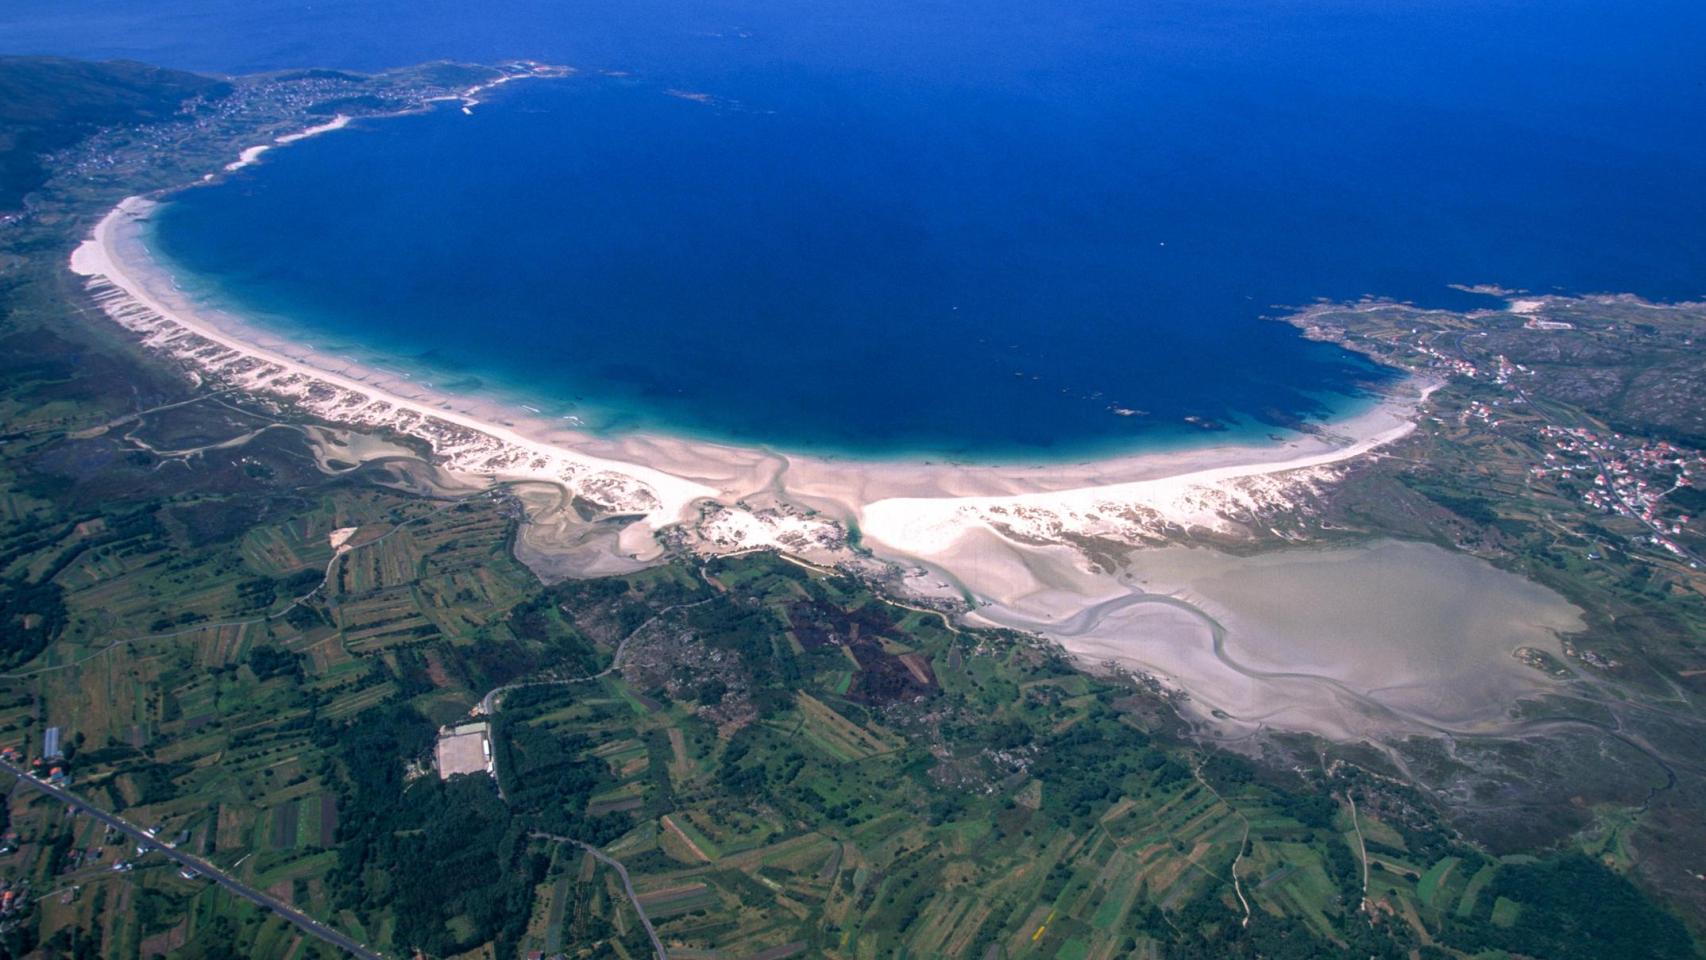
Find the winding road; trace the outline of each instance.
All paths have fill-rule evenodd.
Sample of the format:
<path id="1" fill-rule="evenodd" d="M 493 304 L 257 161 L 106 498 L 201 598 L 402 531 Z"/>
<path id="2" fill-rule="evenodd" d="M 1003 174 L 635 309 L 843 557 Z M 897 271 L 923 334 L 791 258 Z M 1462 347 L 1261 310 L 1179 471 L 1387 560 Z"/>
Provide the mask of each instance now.
<path id="1" fill-rule="evenodd" d="M 1362 875 L 1361 882 L 1363 898 L 1358 910 L 1366 912 L 1368 905 L 1367 897 L 1369 881 L 1369 861 L 1366 846 L 1366 841 L 1360 827 L 1360 823 L 1354 797 L 1347 788 L 1345 796 L 1350 808 L 1351 818 L 1358 844 L 1358 850 L 1362 866 Z"/>
<path id="2" fill-rule="evenodd" d="M 695 601 L 675 604 L 664 608 L 626 634 L 618 644 L 609 666 L 600 672 L 582 677 L 515 682 L 494 688 L 481 699 L 474 712 L 487 716 L 493 715 L 501 705 L 502 695 L 512 690 L 528 687 L 575 684 L 595 681 L 620 671 L 629 641 L 659 619 L 675 611 L 700 606 L 717 598 L 708 597 Z M 535 839 L 571 844 L 583 850 L 618 873 L 627 896 L 646 931 L 659 960 L 668 960 L 668 954 L 639 900 L 625 866 L 595 846 L 568 837 L 540 832 L 533 832 L 528 835 Z M 501 799 L 504 795 L 500 781 L 497 786 Z"/>
<path id="3" fill-rule="evenodd" d="M 627 645 L 632 638 L 661 618 L 675 611 L 700 606 L 716 598 L 709 597 L 692 602 L 676 604 L 662 609 L 625 635 L 618 643 L 609 666 L 595 674 L 570 678 L 517 681 L 496 687 L 485 694 L 474 709 L 474 714 L 486 716 L 494 715 L 499 706 L 503 695 L 516 689 L 545 686 L 570 685 L 595 681 L 614 674 L 621 669 Z"/>
<path id="4" fill-rule="evenodd" d="M 669 960 L 667 952 L 649 918 L 645 912 L 633 887 L 625 866 L 596 847 L 568 837 L 534 831 L 528 835 L 535 839 L 571 844 L 585 851 L 600 862 L 614 869 L 621 879 L 624 889 L 652 944 L 658 960 Z"/>
<path id="5" fill-rule="evenodd" d="M 249 625 L 278 619 L 326 590 L 339 563 L 351 553 L 379 544 L 409 525 L 434 517 L 459 505 L 491 494 L 497 487 L 490 487 L 462 496 L 448 499 L 430 512 L 400 521 L 378 537 L 336 550 L 329 560 L 320 583 L 279 610 L 243 619 L 199 623 L 166 633 L 140 635 L 116 640 L 72 660 L 63 663 L 0 675 L 0 681 L 25 679 L 44 674 L 75 668 L 128 644 L 170 639 L 210 630 Z"/>
<path id="6" fill-rule="evenodd" d="M 1225 800 L 1201 774 L 1201 765 L 1199 761 L 1193 768 L 1193 774 L 1198 782 L 1219 802 L 1239 818 L 1243 825 L 1243 831 L 1239 844 L 1238 852 L 1229 869 L 1229 875 L 1236 895 L 1244 911 L 1241 927 L 1247 928 L 1252 918 L 1251 906 L 1242 891 L 1238 868 L 1248 847 L 1251 830 L 1250 823 L 1246 815 Z"/>

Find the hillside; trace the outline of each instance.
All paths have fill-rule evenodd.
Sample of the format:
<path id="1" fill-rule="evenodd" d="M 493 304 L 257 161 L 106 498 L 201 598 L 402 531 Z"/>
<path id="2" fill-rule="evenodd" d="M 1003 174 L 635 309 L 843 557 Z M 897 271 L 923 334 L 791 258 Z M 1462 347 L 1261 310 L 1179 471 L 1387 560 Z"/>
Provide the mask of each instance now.
<path id="1" fill-rule="evenodd" d="M 46 179 L 40 155 L 72 145 L 97 129 L 154 121 L 173 115 L 185 101 L 197 97 L 220 97 L 230 89 L 223 81 L 190 73 L 163 69 L 129 61 L 87 62 L 55 58 L 0 56 L 0 212 L 20 208 L 26 195 Z"/>
<path id="2" fill-rule="evenodd" d="M 1387 743 L 1343 743 L 1263 731 L 1230 745 L 1180 713 L 1181 697 L 1150 677 L 1082 672 L 1050 642 L 922 610 L 867 564 L 828 568 L 768 550 L 708 558 L 681 548 L 650 569 L 546 583 L 517 554 L 535 491 L 522 484 L 460 489 L 391 438 L 344 430 L 151 360 L 96 313 L 64 255 L 119 198 L 199 181 L 250 145 L 272 143 L 338 112 L 364 117 L 467 104 L 467 85 L 555 67 L 426 65 L 372 76 L 306 70 L 220 81 L 139 66 L 0 57 L 0 157 L 39 163 L 29 215 L 0 230 L 0 781 L 0 956 L 329 958 L 519 956 L 1126 958 L 1501 958 L 1687 960 L 1706 916 L 1700 869 L 1706 584 L 1695 559 L 1706 550 L 1706 453 L 1679 440 L 1706 432 L 1692 397 L 1702 305 L 1551 296 L 1463 314 L 1387 302 L 1316 305 L 1291 323 L 1439 384 L 1413 434 L 1355 465 L 1270 531 L 1330 545 L 1395 535 L 1467 552 L 1554 589 L 1586 612 L 1587 628 L 1548 650 L 1512 651 L 1559 692 L 1512 708 L 1513 735 L 1440 730 Z M 615 536 L 631 519 L 586 508 L 577 536 Z"/>

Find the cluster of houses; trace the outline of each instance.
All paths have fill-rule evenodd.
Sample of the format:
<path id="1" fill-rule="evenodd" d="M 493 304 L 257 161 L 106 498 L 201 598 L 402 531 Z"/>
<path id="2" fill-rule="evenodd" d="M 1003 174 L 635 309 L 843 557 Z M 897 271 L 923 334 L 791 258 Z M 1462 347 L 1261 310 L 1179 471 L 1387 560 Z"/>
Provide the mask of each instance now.
<path id="1" fill-rule="evenodd" d="M 1591 650 L 1578 648 L 1573 641 L 1568 638 L 1564 638 L 1560 641 L 1565 655 L 1579 660 L 1590 665 L 1603 670 L 1615 669 L 1621 666 L 1620 661 Z"/>
<path id="2" fill-rule="evenodd" d="M 1426 343 L 1415 343 L 1413 348 L 1419 353 L 1429 358 L 1431 368 L 1445 371 L 1473 379 L 1479 376 L 1479 369 L 1474 363 L 1448 354 Z M 1418 332 L 1412 329 L 1412 333 Z"/>
<path id="3" fill-rule="evenodd" d="M 12 917 L 27 910 L 30 902 L 27 893 L 27 880 L 20 880 L 15 884 L 10 880 L 0 880 L 0 922 Z"/>
<path id="4" fill-rule="evenodd" d="M 1564 475 L 1591 477 L 1591 486 L 1581 495 L 1584 502 L 1602 511 L 1639 519 L 1653 530 L 1652 542 L 1681 557 L 1683 549 L 1668 537 L 1680 534 L 1692 518 L 1685 513 L 1665 517 L 1662 504 L 1664 496 L 1682 487 L 1693 486 L 1693 477 L 1706 475 L 1706 455 L 1663 441 L 1639 441 L 1614 432 L 1605 438 L 1586 428 L 1564 428 L 1547 425 L 1540 428 L 1542 437 L 1553 448 L 1544 455 L 1544 463 L 1530 467 L 1530 474 L 1537 477 Z"/>
<path id="5" fill-rule="evenodd" d="M 1493 427 L 1497 427 L 1505 421 L 1497 415 L 1498 401 L 1490 404 L 1477 400 L 1470 402 L 1461 415 L 1462 421 L 1475 420 Z"/>
<path id="6" fill-rule="evenodd" d="M 1521 364 L 1513 363 L 1505 356 L 1501 354 L 1496 356 L 1495 363 L 1494 382 L 1500 385 L 1506 385 L 1519 374 L 1531 375 L 1533 371 Z"/>
<path id="7" fill-rule="evenodd" d="M 69 784 L 69 773 L 64 762 L 64 753 L 61 744 L 61 727 L 48 727 L 44 736 L 42 754 L 29 761 L 29 773 L 37 779 L 58 786 Z M 16 765 L 24 764 L 24 756 L 18 748 L 9 745 L 0 748 L 0 758 Z"/>
<path id="8" fill-rule="evenodd" d="M 368 85 L 357 78 L 327 74 L 323 76 L 296 75 L 288 79 L 236 84 L 224 95 L 211 100 L 196 98 L 186 103 L 172 120 L 142 123 L 102 131 L 73 146 L 46 156 L 48 164 L 85 178 L 130 167 L 142 158 L 178 150 L 190 133 L 217 133 L 261 119 L 302 115 L 317 103 L 367 92 Z"/>

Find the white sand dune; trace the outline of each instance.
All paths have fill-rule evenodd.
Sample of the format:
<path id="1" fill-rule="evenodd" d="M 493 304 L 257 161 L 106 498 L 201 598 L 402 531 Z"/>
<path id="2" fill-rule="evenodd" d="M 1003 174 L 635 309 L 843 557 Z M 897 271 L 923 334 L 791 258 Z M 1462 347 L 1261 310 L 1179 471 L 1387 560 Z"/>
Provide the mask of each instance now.
<path id="1" fill-rule="evenodd" d="M 191 301 L 149 254 L 142 235 L 156 202 L 133 196 L 106 215 L 71 257 L 71 270 L 86 277 L 94 299 L 110 317 L 141 337 L 146 346 L 205 377 L 287 401 L 322 419 L 358 427 L 391 429 L 427 441 L 453 474 L 557 484 L 615 513 L 643 513 L 651 531 L 688 519 L 695 502 L 751 500 L 795 505 L 816 513 L 817 524 L 857 524 L 873 547 L 924 560 L 946 552 L 970 529 L 998 529 L 1011 538 L 1057 540 L 1066 532 L 1141 545 L 1186 530 L 1228 531 L 1240 517 L 1289 507 L 1295 497 L 1332 480 L 1334 466 L 1397 439 L 1414 427 L 1410 417 L 1424 390 L 1414 390 L 1313 435 L 1266 445 L 1230 445 L 1117 457 L 1072 464 L 997 466 L 851 460 L 795 455 L 654 434 L 598 437 L 497 401 L 433 390 L 416 381 L 279 337 L 228 313 Z M 767 528 L 796 541 L 807 535 L 800 515 L 775 516 L 772 524 L 730 521 L 725 512 L 720 522 L 749 546 L 764 542 Z"/>
<path id="2" fill-rule="evenodd" d="M 219 381 L 289 401 L 326 420 L 360 427 L 389 429 L 427 441 L 450 472 L 502 480 L 535 480 L 557 484 L 611 510 L 644 514 L 652 530 L 677 521 L 692 503 L 716 491 L 638 464 L 610 462 L 560 445 L 533 440 L 498 422 L 476 418 L 434 397 L 405 395 L 378 384 L 384 376 L 337 363 L 343 370 L 335 373 L 327 359 L 310 353 L 292 357 L 283 342 L 241 338 L 192 310 L 163 273 L 151 270 L 146 260 L 128 262 L 114 255 L 120 248 L 138 254 L 142 244 L 131 231 L 155 204 L 142 198 L 128 198 L 104 218 L 71 258 L 71 270 L 89 278 L 90 293 L 109 316 L 141 337 L 145 345 Z"/>
<path id="3" fill-rule="evenodd" d="M 990 610 L 984 620 L 1039 630 L 1093 660 L 1108 653 L 1107 632 L 1049 628 L 1132 593 L 1132 585 L 1093 563 L 1081 547 L 1087 539 L 1117 547 L 1152 546 L 1204 531 L 1228 536 L 1307 503 L 1351 460 L 1404 437 L 1432 385 L 1411 381 L 1367 413 L 1279 443 L 1216 446 L 1047 465 L 960 465 L 948 463 L 846 460 L 652 434 L 596 437 L 512 404 L 431 389 L 420 382 L 286 339 L 187 296 L 147 251 L 144 232 L 155 201 L 133 196 L 107 214 L 69 260 L 99 307 L 153 351 L 197 377 L 283 402 L 323 421 L 415 437 L 429 445 L 440 470 L 466 484 L 499 481 L 559 491 L 522 495 L 531 523 L 518 547 L 541 572 L 615 572 L 658 558 L 669 543 L 709 553 L 772 546 L 820 560 L 849 559 L 848 534 L 855 526 L 876 556 L 925 570 L 934 582 Z M 1150 607 L 1121 614 L 1134 624 L 1173 631 L 1173 665 L 1166 643 L 1148 647 L 1141 665 L 1174 680 L 1207 674 L 1186 667 L 1202 660 L 1201 627 L 1179 612 Z M 619 528 L 590 527 L 570 505 L 591 504 Z M 1225 698 L 1245 705 L 1253 692 L 1193 690 L 1208 705 Z M 1296 724 L 1330 734 L 1354 728 L 1337 720 Z M 342 127 L 341 119 L 274 141 L 284 143 Z M 250 148 L 238 162 L 252 162 L 261 148 Z"/>

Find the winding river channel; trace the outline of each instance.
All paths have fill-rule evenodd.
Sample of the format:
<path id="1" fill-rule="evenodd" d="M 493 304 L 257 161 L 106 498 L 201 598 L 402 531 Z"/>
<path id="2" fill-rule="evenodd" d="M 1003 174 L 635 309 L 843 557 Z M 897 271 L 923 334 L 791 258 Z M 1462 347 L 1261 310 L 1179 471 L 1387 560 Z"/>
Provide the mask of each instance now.
<path id="1" fill-rule="evenodd" d="M 1492 733 L 1508 729 L 1516 701 L 1555 688 L 1554 680 L 1514 656 L 1522 646 L 1558 653 L 1560 635 L 1582 628 L 1579 611 L 1552 591 L 1470 556 L 1426 544 L 1383 540 L 1333 549 L 1292 549 L 1242 557 L 1201 548 L 1173 547 L 1133 552 L 1119 577 L 1077 586 L 1075 604 L 1059 586 L 979 607 L 978 618 L 1051 637 L 1080 657 L 1165 676 L 1186 691 L 1205 712 L 1234 729 L 1302 729 L 1338 739 L 1407 732 Z"/>

